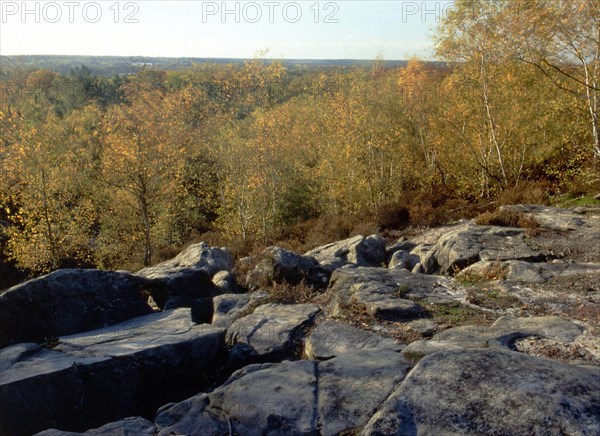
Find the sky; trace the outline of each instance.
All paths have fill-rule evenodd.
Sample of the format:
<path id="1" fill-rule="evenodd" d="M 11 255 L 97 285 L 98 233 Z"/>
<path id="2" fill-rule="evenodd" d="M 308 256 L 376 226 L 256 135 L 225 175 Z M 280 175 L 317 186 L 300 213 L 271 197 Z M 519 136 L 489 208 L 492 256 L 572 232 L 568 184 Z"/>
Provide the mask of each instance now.
<path id="1" fill-rule="evenodd" d="M 89 55 L 227 58 L 250 58 L 268 49 L 268 57 L 283 59 L 373 59 L 379 55 L 388 60 L 404 60 L 414 56 L 433 60 L 432 37 L 435 26 L 452 5 L 451 0 L 429 1 L 413 0 L 297 1 L 214 1 L 184 0 L 89 1 L 85 0 L 29 1 L 14 1 L 0 0 L 0 55 Z"/>

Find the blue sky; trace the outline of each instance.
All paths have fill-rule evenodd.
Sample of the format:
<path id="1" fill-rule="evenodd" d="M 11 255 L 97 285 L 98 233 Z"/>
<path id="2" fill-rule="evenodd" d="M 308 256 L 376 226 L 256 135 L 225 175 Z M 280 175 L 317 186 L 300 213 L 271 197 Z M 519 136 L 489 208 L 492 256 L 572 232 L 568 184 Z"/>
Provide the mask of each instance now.
<path id="1" fill-rule="evenodd" d="M 386 59 L 405 59 L 415 56 L 433 60 L 431 36 L 440 18 L 452 5 L 450 0 L 430 1 L 414 0 L 372 1 L 201 1 L 197 0 L 181 1 L 140 0 L 134 1 L 14 1 L 0 0 L 0 55 L 29 54 L 98 55 L 189 57 L 227 57 L 248 58 L 263 50 L 269 50 L 269 57 L 290 59 L 295 58 L 336 59 L 372 59 L 380 54 Z"/>

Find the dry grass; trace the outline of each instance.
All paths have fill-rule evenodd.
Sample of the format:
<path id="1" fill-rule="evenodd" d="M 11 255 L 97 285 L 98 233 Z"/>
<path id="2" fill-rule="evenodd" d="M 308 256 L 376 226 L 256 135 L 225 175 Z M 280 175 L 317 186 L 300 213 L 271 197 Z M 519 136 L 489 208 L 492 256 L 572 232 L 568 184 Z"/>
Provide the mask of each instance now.
<path id="1" fill-rule="evenodd" d="M 475 223 L 479 225 L 489 225 L 511 227 L 518 227 L 526 229 L 528 234 L 534 236 L 541 232 L 539 224 L 535 218 L 530 215 L 512 210 L 499 209 L 491 212 L 484 212 L 475 218 Z"/>

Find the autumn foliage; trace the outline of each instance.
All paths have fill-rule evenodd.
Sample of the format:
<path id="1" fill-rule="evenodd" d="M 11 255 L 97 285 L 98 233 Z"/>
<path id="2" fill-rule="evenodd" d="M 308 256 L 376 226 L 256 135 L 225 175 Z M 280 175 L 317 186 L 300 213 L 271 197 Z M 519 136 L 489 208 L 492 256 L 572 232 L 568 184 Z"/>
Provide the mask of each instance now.
<path id="1" fill-rule="evenodd" d="M 279 62 L 256 59 L 241 65 L 200 64 L 188 70 L 171 72 L 145 70 L 135 75 L 110 79 L 96 76 L 82 66 L 67 77 L 50 71 L 1 70 L 3 81 L 12 83 L 14 92 L 3 93 L 0 102 L 0 245 L 2 256 L 33 272 L 45 271 L 65 265 L 134 268 L 157 261 L 157 253 L 169 252 L 194 239 L 216 235 L 237 242 L 268 243 L 322 217 L 370 217 L 384 229 L 417 222 L 433 224 L 469 211 L 469 205 L 499 201 L 534 186 L 537 194 L 527 197 L 543 200 L 554 194 L 584 189 L 590 192 L 599 189 L 598 101 L 600 94 L 600 8 L 592 0 L 458 1 L 437 31 L 437 55 L 447 63 L 429 63 L 413 59 L 403 68 L 389 68 L 379 60 L 370 67 L 286 68 Z M 446 206 L 443 216 L 434 211 Z"/>

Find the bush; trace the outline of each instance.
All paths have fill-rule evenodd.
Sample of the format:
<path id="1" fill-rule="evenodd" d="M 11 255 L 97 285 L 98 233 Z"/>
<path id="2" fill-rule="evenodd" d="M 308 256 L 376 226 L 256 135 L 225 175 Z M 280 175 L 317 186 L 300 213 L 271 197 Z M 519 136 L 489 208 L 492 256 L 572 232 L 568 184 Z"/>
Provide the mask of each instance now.
<path id="1" fill-rule="evenodd" d="M 411 219 L 410 210 L 403 204 L 387 204 L 380 207 L 377 213 L 377 221 L 378 225 L 382 230 L 401 229 L 407 227 L 410 223 L 410 217 Z"/>

